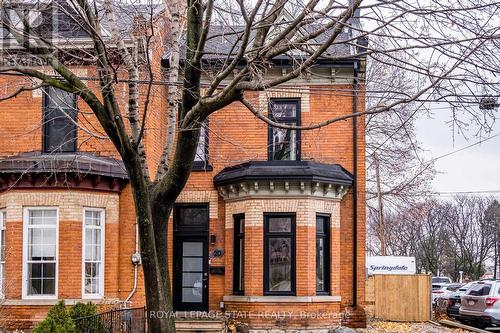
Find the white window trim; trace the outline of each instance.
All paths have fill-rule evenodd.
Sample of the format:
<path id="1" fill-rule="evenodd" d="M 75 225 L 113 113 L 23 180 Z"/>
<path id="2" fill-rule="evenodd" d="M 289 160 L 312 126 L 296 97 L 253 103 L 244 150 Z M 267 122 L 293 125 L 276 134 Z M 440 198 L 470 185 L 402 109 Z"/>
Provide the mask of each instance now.
<path id="1" fill-rule="evenodd" d="M 5 297 L 5 272 L 6 260 L 4 257 L 4 262 L 0 261 L 0 265 L 2 265 L 2 262 L 4 267 L 3 266 L 2 274 L 0 280 L 0 299 L 4 299 Z M 6 232 L 6 210 L 7 209 L 4 208 L 0 209 L 0 215 L 2 220 L 0 223 L 0 234 L 2 231 L 5 232 L 5 242 L 7 237 Z M 6 245 L 1 243 L 1 237 L 0 239 L 0 252 L 1 250 L 1 246 L 5 246 Z"/>
<path id="2" fill-rule="evenodd" d="M 81 277 L 82 285 L 82 299 L 100 299 L 104 298 L 104 289 L 105 267 L 105 228 L 105 209 L 101 208 L 88 207 L 84 207 L 82 214 L 82 273 Z M 85 240 L 85 211 L 97 211 L 101 213 L 101 266 L 99 280 L 99 294 L 87 294 L 85 291 Z"/>
<path id="3" fill-rule="evenodd" d="M 22 299 L 57 299 L 58 297 L 59 254 L 59 208 L 52 206 L 37 206 L 33 207 L 23 207 L 23 254 L 22 277 Z M 56 256 L 55 279 L 55 295 L 28 295 L 28 290 L 27 286 L 28 280 L 28 239 L 29 211 L 36 210 L 56 210 Z"/>

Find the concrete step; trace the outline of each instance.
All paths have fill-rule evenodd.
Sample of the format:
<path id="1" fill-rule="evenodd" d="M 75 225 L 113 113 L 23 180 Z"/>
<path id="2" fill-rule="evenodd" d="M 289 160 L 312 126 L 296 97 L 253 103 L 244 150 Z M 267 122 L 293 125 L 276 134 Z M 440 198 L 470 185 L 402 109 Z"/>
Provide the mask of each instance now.
<path id="1" fill-rule="evenodd" d="M 207 320 L 185 319 L 176 319 L 176 332 L 181 333 L 226 333 L 226 326 L 224 320 Z"/>

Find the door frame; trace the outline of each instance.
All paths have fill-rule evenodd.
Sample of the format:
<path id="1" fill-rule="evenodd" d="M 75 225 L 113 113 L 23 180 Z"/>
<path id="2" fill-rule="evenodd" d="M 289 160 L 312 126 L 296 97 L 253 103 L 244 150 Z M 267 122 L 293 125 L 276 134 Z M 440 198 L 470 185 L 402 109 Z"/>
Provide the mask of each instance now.
<path id="1" fill-rule="evenodd" d="M 191 204 L 187 203 L 174 205 L 174 219 L 173 242 L 173 270 L 172 275 L 173 279 L 172 288 L 172 296 L 174 311 L 209 311 L 208 301 L 209 293 L 208 294 L 209 284 L 209 236 L 209 205 L 196 203 Z M 199 242 L 203 242 L 203 284 L 202 295 L 203 301 L 200 303 L 188 303 L 182 302 L 182 243 L 190 241 Z M 202 226 L 190 227 L 180 225 L 179 210 L 181 207 L 206 208 L 207 212 L 206 224 Z"/>

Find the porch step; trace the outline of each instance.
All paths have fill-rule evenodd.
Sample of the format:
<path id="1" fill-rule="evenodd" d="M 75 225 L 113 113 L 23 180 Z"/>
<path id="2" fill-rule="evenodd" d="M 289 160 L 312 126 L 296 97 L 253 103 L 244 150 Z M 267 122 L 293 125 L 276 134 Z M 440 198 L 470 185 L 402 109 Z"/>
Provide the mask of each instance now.
<path id="1" fill-rule="evenodd" d="M 224 320 L 208 320 L 186 319 L 176 319 L 176 332 L 181 333 L 226 333 L 226 326 Z"/>

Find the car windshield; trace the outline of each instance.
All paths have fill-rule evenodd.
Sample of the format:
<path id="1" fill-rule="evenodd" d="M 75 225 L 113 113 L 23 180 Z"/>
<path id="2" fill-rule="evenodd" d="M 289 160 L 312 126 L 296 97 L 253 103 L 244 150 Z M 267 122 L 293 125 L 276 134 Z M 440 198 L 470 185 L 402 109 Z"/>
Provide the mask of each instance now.
<path id="1" fill-rule="evenodd" d="M 468 290 L 467 294 L 471 296 L 484 296 L 489 295 L 491 288 L 491 284 L 475 284 L 471 286 L 472 287 Z"/>
<path id="2" fill-rule="evenodd" d="M 472 284 L 473 283 L 469 283 L 465 285 L 460 288 L 459 291 L 467 291 Z"/>
<path id="3" fill-rule="evenodd" d="M 435 277 L 433 278 L 432 279 L 432 283 L 448 283 L 450 282 L 449 278 L 443 278 Z"/>
<path id="4" fill-rule="evenodd" d="M 460 287 L 456 285 L 452 285 L 454 286 L 448 286 L 446 289 L 446 290 L 451 291 L 455 291 Z"/>

